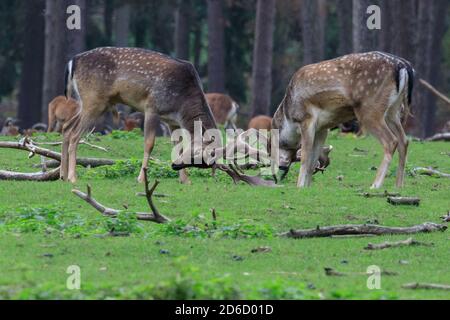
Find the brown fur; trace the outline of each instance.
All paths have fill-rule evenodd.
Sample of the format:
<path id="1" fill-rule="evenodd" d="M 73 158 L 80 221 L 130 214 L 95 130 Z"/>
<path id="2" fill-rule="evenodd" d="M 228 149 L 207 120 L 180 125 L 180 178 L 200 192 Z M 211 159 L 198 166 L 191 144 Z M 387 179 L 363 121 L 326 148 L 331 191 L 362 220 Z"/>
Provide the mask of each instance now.
<path id="1" fill-rule="evenodd" d="M 230 126 L 236 128 L 236 120 L 237 112 L 238 104 L 229 96 L 225 94 L 215 93 L 209 93 L 205 95 L 207 102 L 210 107 L 215 119 L 217 124 L 222 124 L 226 127 Z"/>
<path id="2" fill-rule="evenodd" d="M 134 48 L 100 48 L 77 55 L 69 65 L 73 66 L 69 71 L 68 92 L 76 91 L 82 104 L 82 111 L 79 117 L 67 125 L 68 133 L 64 138 L 62 155 L 61 178 L 76 182 L 76 149 L 82 134 L 92 126 L 93 122 L 115 104 L 125 104 L 145 114 L 144 134 L 145 138 L 144 156 L 143 165 L 139 179 L 143 182 L 143 170 L 147 165 L 150 154 L 153 148 L 156 134 L 156 120 L 158 116 L 169 125 L 171 130 L 181 127 L 192 133 L 194 132 L 194 121 L 201 120 L 204 129 L 217 128 L 211 111 L 206 102 L 197 73 L 190 63 L 168 57 L 159 53 L 147 50 Z M 181 170 L 180 177 L 183 182 L 188 182 L 185 172 Z"/>
<path id="3" fill-rule="evenodd" d="M 302 164 L 298 183 L 299 187 L 310 186 L 312 173 L 319 154 L 327 136 L 328 129 L 347 121 L 357 118 L 361 126 L 378 139 L 384 148 L 384 158 L 379 168 L 373 187 L 378 189 L 382 184 L 394 152 L 398 148 L 400 156 L 400 161 L 397 174 L 397 183 L 399 187 L 403 184 L 404 170 L 408 142 L 401 123 L 402 112 L 407 108 L 408 81 L 404 81 L 404 87 L 398 91 L 396 80 L 397 73 L 411 67 L 405 60 L 379 52 L 372 52 L 363 54 L 353 54 L 332 60 L 306 66 L 299 70 L 292 79 L 285 96 L 273 119 L 273 128 L 280 130 L 280 154 L 283 153 L 280 163 L 288 165 L 287 161 L 300 146 L 302 151 Z"/>
<path id="4" fill-rule="evenodd" d="M 251 120 L 248 125 L 249 130 L 250 129 L 264 130 L 271 130 L 272 126 L 272 118 L 269 118 L 271 117 L 260 115 L 262 116 L 257 116 L 251 119 Z"/>
<path id="5" fill-rule="evenodd" d="M 76 100 L 71 98 L 67 99 L 66 97 L 62 96 L 58 96 L 52 100 L 49 104 L 48 109 L 48 132 L 53 132 L 53 131 L 61 133 L 64 124 L 75 116 L 78 112 L 80 108 Z"/>

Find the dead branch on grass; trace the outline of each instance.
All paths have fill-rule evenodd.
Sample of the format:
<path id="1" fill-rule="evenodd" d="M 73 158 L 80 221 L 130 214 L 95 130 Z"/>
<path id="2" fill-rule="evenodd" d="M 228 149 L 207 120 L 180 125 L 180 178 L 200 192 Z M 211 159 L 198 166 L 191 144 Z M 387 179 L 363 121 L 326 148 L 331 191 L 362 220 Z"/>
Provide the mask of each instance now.
<path id="1" fill-rule="evenodd" d="M 380 250 L 388 248 L 398 247 L 405 246 L 431 246 L 434 244 L 430 243 L 426 243 L 417 241 L 412 239 L 413 238 L 408 238 L 408 239 L 400 241 L 393 242 L 389 242 L 389 241 L 378 244 L 374 244 L 370 243 L 363 249 L 368 250 Z"/>

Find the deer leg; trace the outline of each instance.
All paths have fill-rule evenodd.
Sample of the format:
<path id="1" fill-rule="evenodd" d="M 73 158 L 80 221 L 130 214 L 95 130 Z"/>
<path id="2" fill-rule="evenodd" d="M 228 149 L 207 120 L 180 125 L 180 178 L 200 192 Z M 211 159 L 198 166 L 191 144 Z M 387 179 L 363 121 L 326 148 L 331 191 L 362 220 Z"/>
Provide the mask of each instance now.
<path id="1" fill-rule="evenodd" d="M 375 137 L 380 141 L 383 146 L 384 152 L 384 156 L 380 166 L 378 169 L 375 181 L 374 182 L 371 187 L 373 189 L 377 189 L 382 186 L 394 153 L 397 147 L 398 142 L 395 136 L 390 129 L 386 123 L 387 122 L 382 118 L 380 125 L 376 126 L 368 127 L 366 126 Z"/>
<path id="2" fill-rule="evenodd" d="M 388 125 L 396 137 L 398 141 L 398 145 L 397 147 L 399 155 L 399 165 L 397 170 L 396 179 L 396 185 L 398 188 L 402 188 L 404 183 L 404 175 L 406 163 L 408 145 L 409 143 L 400 120 L 398 117 L 392 120 L 388 120 Z"/>
<path id="3" fill-rule="evenodd" d="M 140 173 L 138 180 L 139 183 L 145 183 L 145 169 L 147 169 L 148 165 L 149 158 L 154 146 L 156 135 L 156 127 L 158 123 L 158 117 L 152 114 L 146 113 L 145 117 L 144 130 L 144 156 Z"/>
<path id="4" fill-rule="evenodd" d="M 179 170 L 179 181 L 181 184 L 185 184 L 190 185 L 191 183 L 186 169 L 183 169 Z M 171 125 L 169 127 L 170 135 L 175 130 L 179 128 L 179 127 Z M 174 145 L 176 145 L 176 142 L 174 142 Z"/>
<path id="5" fill-rule="evenodd" d="M 64 124 L 62 128 L 63 138 L 61 157 L 60 179 L 62 180 L 67 181 L 68 177 L 69 165 L 69 148 L 71 139 L 73 132 L 79 124 L 80 118 L 78 117 L 74 117 Z"/>
<path id="6" fill-rule="evenodd" d="M 303 126 L 302 125 L 301 136 L 301 165 L 300 172 L 297 184 L 297 187 L 302 188 L 310 186 L 314 169 L 315 162 L 314 159 L 314 149 L 315 129 L 313 123 L 309 123 Z"/>

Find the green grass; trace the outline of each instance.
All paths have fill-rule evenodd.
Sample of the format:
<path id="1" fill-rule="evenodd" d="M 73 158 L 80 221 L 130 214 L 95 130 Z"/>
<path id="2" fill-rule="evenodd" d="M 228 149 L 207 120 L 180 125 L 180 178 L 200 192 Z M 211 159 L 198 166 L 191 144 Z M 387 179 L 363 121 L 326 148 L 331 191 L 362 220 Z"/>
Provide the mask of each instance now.
<path id="1" fill-rule="evenodd" d="M 298 165 L 291 172 L 282 188 L 255 188 L 245 185 L 233 185 L 231 180 L 221 174 L 217 182 L 207 171 L 191 170 L 192 186 L 180 185 L 175 177 L 165 169 L 151 170 L 152 175 L 161 177 L 161 183 L 157 191 L 170 197 L 154 199 L 160 211 L 174 221 L 167 226 L 139 222 L 125 215 L 115 222 L 103 217 L 92 208 L 71 194 L 72 184 L 60 182 L 38 183 L 0 181 L 0 299 L 23 299 L 184 298 L 317 299 L 321 298 L 370 299 L 449 299 L 449 291 L 401 289 L 402 283 L 425 282 L 449 284 L 450 236 L 449 232 L 413 235 L 416 240 L 435 243 L 432 247 L 413 246 L 374 251 L 363 250 L 367 243 L 402 240 L 407 236 L 388 236 L 365 238 L 330 238 L 298 240 L 279 238 L 275 234 L 292 229 L 349 223 L 356 224 L 376 221 L 386 226 L 408 226 L 425 222 L 439 222 L 441 216 L 450 210 L 450 179 L 407 175 L 403 196 L 419 196 L 422 200 L 420 207 L 393 207 L 381 198 L 366 199 L 357 194 L 367 190 L 375 176 L 372 166 L 378 166 L 381 159 L 381 147 L 371 138 L 332 135 L 327 142 L 333 145 L 332 162 L 325 174 L 317 174 L 310 189 L 300 190 L 295 187 Z M 130 212 L 149 211 L 145 199 L 134 196 L 144 188 L 136 182 L 135 169 L 136 160 L 132 160 L 131 169 L 115 168 L 113 174 L 105 175 L 102 169 L 90 170 L 79 168 L 80 178 L 75 187 L 82 189 L 89 183 L 96 198 L 111 207 L 120 208 L 127 203 Z M 81 145 L 79 155 L 123 159 L 141 159 L 143 140 L 139 135 L 117 135 L 97 138 L 90 142 L 109 148 L 108 154 Z M 450 172 L 450 157 L 442 153 L 450 151 L 449 143 L 426 143 L 412 142 L 410 146 L 408 168 L 416 166 L 435 166 L 445 172 Z M 331 278 L 325 275 L 323 267 L 330 267 L 342 272 L 356 273 L 365 272 L 369 265 L 376 265 L 385 270 L 398 272 L 398 276 L 382 276 L 380 290 L 367 290 L 365 274 Z M 1 149 L 0 154 L 0 169 L 36 172 L 32 165 L 38 163 L 39 158 L 28 160 L 24 151 Z M 66 290 L 67 269 L 71 264 L 81 267 L 81 291 Z M 172 145 L 165 139 L 158 139 L 153 157 L 162 161 L 161 167 L 166 167 Z M 103 237 L 112 226 L 132 233 L 129 237 Z M 396 157 L 384 188 L 394 192 Z M 271 253 L 250 253 L 253 248 L 270 246 Z M 217 222 L 211 218 L 211 207 L 217 211 Z M 359 152 L 353 148 L 368 150 L 367 154 Z M 186 232 L 185 225 L 197 227 Z M 344 176 L 340 182 L 336 176 Z M 50 140 L 59 139 L 52 135 Z"/>

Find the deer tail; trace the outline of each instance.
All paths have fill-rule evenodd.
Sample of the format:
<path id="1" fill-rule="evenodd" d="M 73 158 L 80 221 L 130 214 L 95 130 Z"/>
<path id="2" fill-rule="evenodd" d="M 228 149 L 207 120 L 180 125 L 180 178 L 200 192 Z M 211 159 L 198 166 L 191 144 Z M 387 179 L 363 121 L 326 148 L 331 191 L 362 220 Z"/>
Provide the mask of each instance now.
<path id="1" fill-rule="evenodd" d="M 67 64 L 65 70 L 65 91 L 64 93 L 67 99 L 71 98 L 73 93 L 74 86 L 73 82 L 74 78 L 75 64 L 75 59 L 71 59 Z"/>

